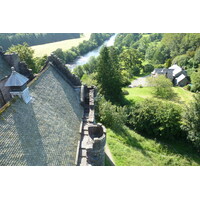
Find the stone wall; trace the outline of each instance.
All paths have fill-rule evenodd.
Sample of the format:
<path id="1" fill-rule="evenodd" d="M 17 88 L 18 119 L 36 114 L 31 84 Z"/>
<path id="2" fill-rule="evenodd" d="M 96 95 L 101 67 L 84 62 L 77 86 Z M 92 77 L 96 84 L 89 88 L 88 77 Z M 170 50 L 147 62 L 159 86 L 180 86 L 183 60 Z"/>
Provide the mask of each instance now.
<path id="1" fill-rule="evenodd" d="M 74 87 L 75 86 L 80 86 L 82 85 L 80 79 L 75 75 L 71 73 L 69 69 L 65 66 L 59 58 L 53 54 L 51 54 L 48 58 L 47 62 L 51 62 L 55 68 L 56 69 L 57 69 L 60 74 L 70 85 Z"/>
<path id="2" fill-rule="evenodd" d="M 106 131 L 105 127 L 101 124 L 96 124 L 95 121 L 95 106 L 94 108 L 95 103 L 94 101 L 96 93 L 96 88 L 92 86 L 93 87 L 88 87 L 84 86 L 81 91 L 81 99 L 85 101 L 81 103 L 84 105 L 85 114 L 84 112 L 83 122 L 80 129 L 81 138 L 80 142 L 78 146 L 79 150 L 78 151 L 77 150 L 78 154 L 76 161 L 76 165 L 81 166 L 104 166 L 105 164 L 105 154 L 104 149 L 106 142 Z"/>

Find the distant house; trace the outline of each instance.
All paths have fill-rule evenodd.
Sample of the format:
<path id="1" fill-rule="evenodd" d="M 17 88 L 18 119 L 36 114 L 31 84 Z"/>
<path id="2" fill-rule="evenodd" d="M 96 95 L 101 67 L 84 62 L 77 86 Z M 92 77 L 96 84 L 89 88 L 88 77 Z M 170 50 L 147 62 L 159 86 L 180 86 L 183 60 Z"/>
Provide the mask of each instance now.
<path id="1" fill-rule="evenodd" d="M 157 77 L 159 75 L 164 75 L 171 80 L 174 85 L 176 86 L 180 86 L 182 87 L 188 84 L 189 82 L 187 75 L 187 72 L 184 70 L 179 66 L 175 64 L 173 65 L 167 69 L 168 68 L 157 68 L 153 70 L 155 71 L 151 72 L 151 76 L 153 77 Z"/>

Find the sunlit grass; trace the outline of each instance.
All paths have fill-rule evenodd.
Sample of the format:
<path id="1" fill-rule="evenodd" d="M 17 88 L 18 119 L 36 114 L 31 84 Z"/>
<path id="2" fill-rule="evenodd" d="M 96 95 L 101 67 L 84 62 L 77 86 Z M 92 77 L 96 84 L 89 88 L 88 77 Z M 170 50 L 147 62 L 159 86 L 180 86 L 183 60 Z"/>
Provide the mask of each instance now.
<path id="1" fill-rule="evenodd" d="M 123 131 L 115 132 L 111 129 L 107 129 L 107 142 L 113 157 L 114 161 L 117 166 L 170 166 L 168 165 L 175 166 L 200 165 L 200 157 L 198 153 L 189 145 L 182 141 L 170 142 L 159 142 L 153 139 L 149 139 L 144 137 L 132 130 L 126 127 L 125 126 Z"/>
<path id="2" fill-rule="evenodd" d="M 134 88 L 125 88 L 129 93 L 130 94 L 125 96 L 125 97 L 127 100 L 131 100 L 140 101 L 149 98 L 155 98 L 154 93 L 153 95 L 154 89 L 153 87 L 145 87 L 139 88 L 141 87 L 136 87 Z M 186 104 L 192 101 L 193 99 L 193 93 L 186 90 L 180 87 L 173 87 L 173 91 L 177 94 L 177 101 L 174 102 L 177 103 L 186 103 Z"/>
<path id="3" fill-rule="evenodd" d="M 49 55 L 54 51 L 59 48 L 61 48 L 63 50 L 67 50 L 73 47 L 73 46 L 75 47 L 79 45 L 79 44 L 85 40 L 89 40 L 91 33 L 86 33 L 80 38 L 65 40 L 57 42 L 49 43 L 40 45 L 32 46 L 30 47 L 35 51 L 34 56 L 35 57 L 41 57 L 45 55 Z"/>

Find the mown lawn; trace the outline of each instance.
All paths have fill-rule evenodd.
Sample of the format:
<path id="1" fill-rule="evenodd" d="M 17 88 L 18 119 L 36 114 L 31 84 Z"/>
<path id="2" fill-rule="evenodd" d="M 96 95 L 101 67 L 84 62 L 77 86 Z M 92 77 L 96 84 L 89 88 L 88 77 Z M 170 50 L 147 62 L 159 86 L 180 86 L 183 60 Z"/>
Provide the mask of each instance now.
<path id="1" fill-rule="evenodd" d="M 117 166 L 185 166 L 200 165 L 200 155 L 190 145 L 185 142 L 181 141 L 171 142 L 159 142 L 153 139 L 149 139 L 145 137 L 126 127 L 124 127 L 124 130 L 117 133 L 110 129 L 107 129 L 107 143 L 112 154 L 114 161 Z"/>
<path id="2" fill-rule="evenodd" d="M 49 55 L 54 51 L 59 48 L 61 48 L 63 50 L 67 50 L 74 46 L 75 47 L 79 45 L 79 44 L 85 40 L 89 40 L 91 33 L 85 33 L 83 37 L 74 39 L 65 40 L 57 42 L 49 43 L 40 45 L 32 46 L 30 47 L 35 51 L 34 56 L 35 57 L 41 57 L 45 55 L 45 54 Z"/>
<path id="3" fill-rule="evenodd" d="M 149 98 L 155 98 L 153 94 L 154 89 L 152 88 L 154 87 L 144 87 L 142 88 L 137 87 L 133 88 L 125 88 L 129 93 L 130 94 L 125 96 L 125 98 L 128 100 L 140 101 Z M 193 97 L 193 93 L 186 90 L 180 87 L 173 87 L 174 92 L 177 94 L 177 101 L 176 99 L 175 103 L 186 103 L 186 104 L 192 101 Z"/>

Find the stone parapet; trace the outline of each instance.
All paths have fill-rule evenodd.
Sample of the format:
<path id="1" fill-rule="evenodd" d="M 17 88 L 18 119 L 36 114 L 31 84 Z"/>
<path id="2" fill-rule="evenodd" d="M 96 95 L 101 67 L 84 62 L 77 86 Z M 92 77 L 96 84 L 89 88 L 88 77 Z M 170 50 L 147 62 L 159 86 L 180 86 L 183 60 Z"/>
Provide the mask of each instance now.
<path id="1" fill-rule="evenodd" d="M 81 166 L 104 166 L 105 164 L 105 154 L 104 149 L 106 142 L 106 131 L 105 127 L 101 124 L 100 123 L 96 124 L 95 121 L 95 101 L 94 101 L 96 93 L 94 85 L 90 87 L 84 87 L 84 91 L 85 97 L 81 99 L 84 99 L 84 103 L 85 111 L 83 119 L 83 123 L 82 123 L 80 132 L 81 134 L 81 138 L 78 149 L 79 148 L 76 165 Z"/>
<path id="2" fill-rule="evenodd" d="M 56 55 L 52 54 L 48 57 L 48 61 L 46 62 L 52 62 L 52 63 L 56 70 L 57 69 L 60 74 L 71 86 L 80 86 L 82 85 L 80 79 L 75 75 L 70 72 L 70 71 L 62 62 Z"/>

